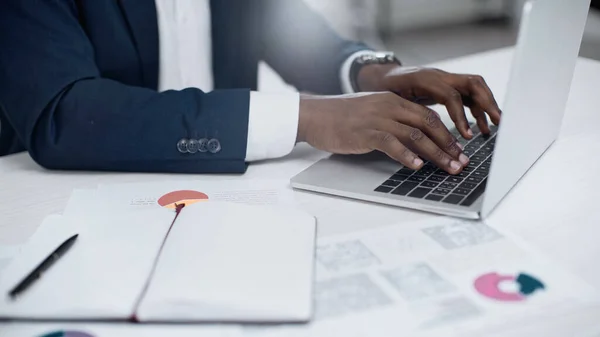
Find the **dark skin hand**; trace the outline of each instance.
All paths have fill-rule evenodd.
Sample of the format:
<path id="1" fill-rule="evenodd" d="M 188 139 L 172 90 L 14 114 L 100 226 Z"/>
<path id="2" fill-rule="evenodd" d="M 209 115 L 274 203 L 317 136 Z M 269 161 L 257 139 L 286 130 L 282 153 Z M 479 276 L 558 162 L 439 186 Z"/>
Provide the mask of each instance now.
<path id="1" fill-rule="evenodd" d="M 441 70 L 432 68 L 402 67 L 395 65 L 371 65 L 363 68 L 359 74 L 357 80 L 360 91 L 391 91 L 408 100 L 427 105 L 438 103 L 444 105 L 462 136 L 467 139 L 473 138 L 465 114 L 464 106 L 469 107 L 482 133 L 486 134 L 490 132 L 486 115 L 490 116 L 491 122 L 498 126 L 501 116 L 501 111 L 490 89 L 484 79 L 478 75 L 448 73 Z"/>
<path id="2" fill-rule="evenodd" d="M 301 96 L 297 142 L 306 142 L 316 148 L 337 154 L 362 154 L 377 150 L 385 153 L 391 158 L 412 169 L 420 169 L 423 165 L 423 159 L 429 160 L 452 175 L 460 173 L 469 161 L 457 140 L 447 129 L 436 112 L 426 107 L 425 103 L 437 103 L 444 104 L 462 136 L 468 140 L 473 136 L 465 116 L 464 105 L 469 106 L 483 133 L 489 132 L 486 113 L 496 125 L 500 120 L 500 111 L 490 90 L 480 76 L 452 74 L 435 69 L 417 68 L 408 69 L 394 65 L 371 65 L 363 68 L 358 76 L 359 90 L 369 92 L 336 96 Z"/>

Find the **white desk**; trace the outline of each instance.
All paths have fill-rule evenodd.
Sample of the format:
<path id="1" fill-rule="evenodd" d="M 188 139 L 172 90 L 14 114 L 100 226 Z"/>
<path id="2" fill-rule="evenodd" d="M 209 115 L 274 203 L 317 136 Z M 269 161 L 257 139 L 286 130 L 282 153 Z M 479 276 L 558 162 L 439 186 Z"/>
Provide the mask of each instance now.
<path id="1" fill-rule="evenodd" d="M 597 261 L 600 256 L 600 208 L 596 204 L 600 197 L 600 181 L 597 176 L 600 171 L 600 134 L 597 130 L 600 123 L 597 101 L 600 84 L 600 62 L 579 59 L 561 135 L 555 144 L 496 210 L 488 221 L 519 235 L 590 283 L 600 288 L 600 269 Z M 123 182 L 186 179 L 215 179 L 219 176 L 96 173 L 46 171 L 35 164 L 26 153 L 0 158 L 0 244 L 21 244 L 28 238 L 47 214 L 62 212 L 73 188 L 93 188 L 100 182 Z M 321 236 L 422 219 L 433 216 L 424 213 L 301 192 L 296 192 L 298 200 L 305 210 L 319 217 L 319 236 Z M 512 53 L 512 49 L 504 49 L 439 63 L 434 65 L 448 71 L 478 73 L 484 76 L 500 101 L 504 95 Z M 326 154 L 303 145 L 297 147 L 290 156 L 282 160 L 253 164 L 245 175 L 226 177 L 238 179 L 269 178 L 290 178 Z M 598 324 L 600 333 L 600 320 L 595 315 L 584 322 L 589 325 Z M 0 336 L 5 332 L 10 336 L 11 326 L 0 327 Z M 555 181 L 550 186 L 540 188 L 541 181 Z M 574 326 L 563 331 L 579 328 Z M 530 107 L 535 109 L 535 101 Z"/>

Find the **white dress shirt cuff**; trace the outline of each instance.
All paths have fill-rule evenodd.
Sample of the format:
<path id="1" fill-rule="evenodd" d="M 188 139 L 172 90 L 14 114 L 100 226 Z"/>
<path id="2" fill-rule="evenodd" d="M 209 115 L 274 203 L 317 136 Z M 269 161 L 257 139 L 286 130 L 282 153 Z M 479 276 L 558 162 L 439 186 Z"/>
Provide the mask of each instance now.
<path id="1" fill-rule="evenodd" d="M 358 57 L 365 55 L 373 55 L 376 53 L 371 50 L 363 50 L 356 52 L 349 56 L 342 65 L 340 72 L 340 79 L 343 93 L 347 94 L 355 92 L 352 87 L 350 75 L 350 69 L 354 60 Z"/>
<path id="2" fill-rule="evenodd" d="M 276 158 L 284 156 L 291 152 L 296 142 L 299 114 L 300 97 L 298 93 L 266 93 L 251 91 L 250 97 L 249 119 L 246 158 L 247 162 Z"/>

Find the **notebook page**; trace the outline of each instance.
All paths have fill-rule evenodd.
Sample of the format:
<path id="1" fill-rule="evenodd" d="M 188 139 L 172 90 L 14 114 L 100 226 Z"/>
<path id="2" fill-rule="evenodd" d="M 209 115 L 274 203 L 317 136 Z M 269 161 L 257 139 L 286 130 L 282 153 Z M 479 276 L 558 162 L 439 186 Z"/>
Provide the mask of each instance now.
<path id="1" fill-rule="evenodd" d="M 149 275 L 161 244 L 175 215 L 158 209 L 146 212 L 93 214 L 67 217 L 57 216 L 48 217 L 18 255 L 4 271 L 0 283 L 0 317 L 34 319 L 129 319 Z M 64 241 L 75 233 L 79 233 L 79 237 L 72 247 L 35 283 L 14 301 L 7 296 L 10 290 Z"/>
<path id="2" fill-rule="evenodd" d="M 312 313 L 312 287 L 314 262 L 315 220 L 312 216 L 297 210 L 264 206 L 250 206 L 224 202 L 206 202 L 185 207 L 181 212 L 170 233 L 160 257 L 153 278 L 136 314 L 140 321 L 214 321 L 255 322 L 308 321 Z"/>

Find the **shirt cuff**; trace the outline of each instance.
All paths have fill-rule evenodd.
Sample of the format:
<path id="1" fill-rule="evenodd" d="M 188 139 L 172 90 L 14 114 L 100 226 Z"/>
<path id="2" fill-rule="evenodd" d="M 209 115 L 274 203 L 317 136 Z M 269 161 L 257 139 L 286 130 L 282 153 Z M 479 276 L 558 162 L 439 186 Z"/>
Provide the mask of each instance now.
<path id="1" fill-rule="evenodd" d="M 246 156 L 246 162 L 277 158 L 284 156 L 291 152 L 296 142 L 298 125 L 299 113 L 300 97 L 299 93 L 267 93 L 251 91 L 250 96 L 248 134 Z"/>
<path id="2" fill-rule="evenodd" d="M 340 77 L 341 85 L 343 93 L 347 94 L 351 93 L 355 93 L 354 89 L 353 89 L 351 80 L 350 75 L 350 69 L 354 60 L 359 57 L 365 55 L 375 55 L 375 52 L 371 50 L 361 50 L 350 55 L 344 62 L 340 70 Z"/>

